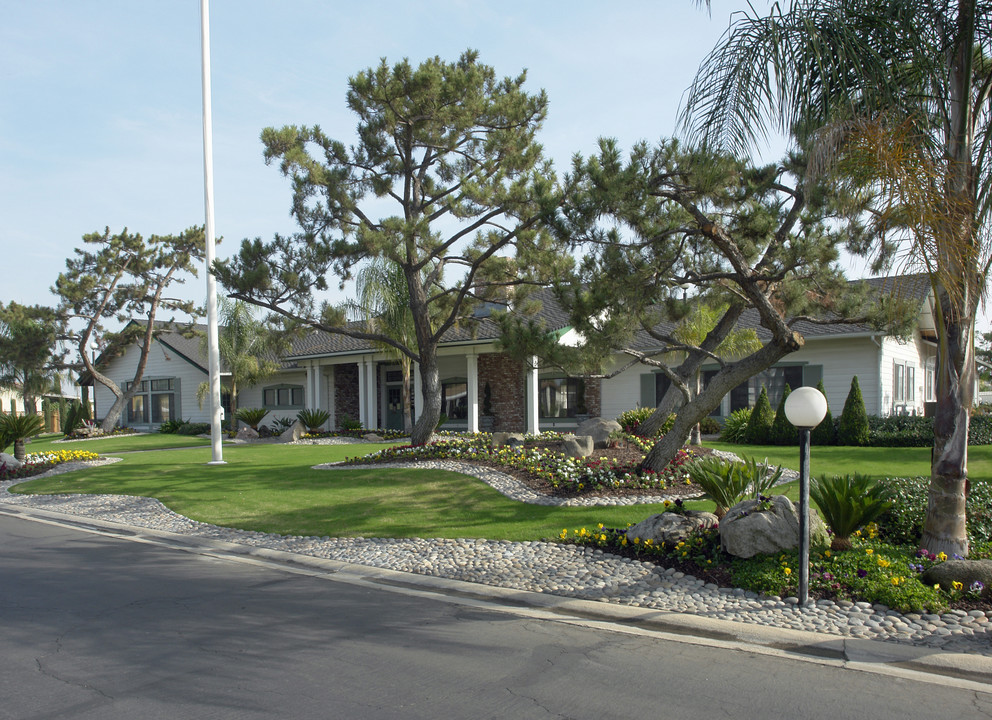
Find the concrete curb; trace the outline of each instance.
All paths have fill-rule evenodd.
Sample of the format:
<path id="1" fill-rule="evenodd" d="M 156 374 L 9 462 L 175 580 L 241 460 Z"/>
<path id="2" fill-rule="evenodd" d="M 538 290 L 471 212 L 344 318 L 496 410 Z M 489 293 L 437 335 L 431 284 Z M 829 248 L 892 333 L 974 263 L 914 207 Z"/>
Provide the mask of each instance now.
<path id="1" fill-rule="evenodd" d="M 955 678 L 987 693 L 992 685 L 992 657 L 946 652 L 938 649 L 735 622 L 714 617 L 655 610 L 498 587 L 372 567 L 229 542 L 133 526 L 34 508 L 0 504 L 0 515 L 41 522 L 198 554 L 275 566 L 287 571 L 323 576 L 345 582 L 374 585 L 409 592 L 442 595 L 451 600 L 541 613 L 546 617 L 579 622 L 602 623 L 632 631 L 670 636 L 692 641 L 730 645 L 856 667 L 871 666 L 893 672 L 921 673 Z"/>

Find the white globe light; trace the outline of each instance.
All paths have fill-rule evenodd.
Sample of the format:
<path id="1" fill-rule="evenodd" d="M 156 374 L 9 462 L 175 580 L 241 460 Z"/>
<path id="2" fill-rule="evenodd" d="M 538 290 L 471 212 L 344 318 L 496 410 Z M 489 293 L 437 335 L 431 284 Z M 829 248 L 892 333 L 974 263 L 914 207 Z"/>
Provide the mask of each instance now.
<path id="1" fill-rule="evenodd" d="M 790 393 L 785 402 L 785 412 L 790 423 L 799 428 L 812 428 L 818 425 L 826 415 L 827 409 L 827 400 L 820 391 L 812 387 L 800 387 Z"/>

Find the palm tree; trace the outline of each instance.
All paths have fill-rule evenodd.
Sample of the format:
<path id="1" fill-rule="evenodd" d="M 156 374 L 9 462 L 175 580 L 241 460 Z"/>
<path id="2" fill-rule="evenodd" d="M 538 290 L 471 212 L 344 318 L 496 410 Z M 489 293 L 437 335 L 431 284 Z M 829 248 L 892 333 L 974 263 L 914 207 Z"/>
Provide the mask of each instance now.
<path id="1" fill-rule="evenodd" d="M 975 375 L 973 339 L 977 306 L 985 292 L 990 260 L 987 220 L 992 200 L 992 73 L 987 55 L 992 47 L 992 4 L 985 0 L 905 0 L 882 3 L 871 0 L 792 0 L 786 7 L 775 4 L 766 18 L 751 11 L 737 14 L 718 45 L 703 62 L 688 94 L 682 122 L 696 140 L 742 153 L 773 126 L 819 148 L 821 157 L 858 158 L 865 145 L 901 149 L 902 172 L 883 171 L 882 162 L 861 163 L 861 186 L 877 193 L 877 222 L 868 227 L 854 225 L 853 241 L 865 249 L 872 229 L 884 252 L 893 250 L 891 230 L 904 230 L 915 257 L 929 270 L 936 300 L 939 361 L 931 484 L 922 545 L 930 551 L 968 555 L 965 510 L 967 491 L 967 438 Z M 906 192 L 909 186 L 892 178 L 913 176 L 910 168 L 924 168 L 925 193 Z M 879 138 L 902 137 L 900 145 L 873 141 L 864 128 L 882 128 Z"/>
<path id="2" fill-rule="evenodd" d="M 218 297 L 219 320 L 218 347 L 221 361 L 229 373 L 228 388 L 231 397 L 230 426 L 231 431 L 237 430 L 237 400 L 239 388 L 258 384 L 278 371 L 280 366 L 276 358 L 281 342 L 276 332 L 267 323 L 256 318 L 251 305 L 243 301 Z M 209 383 L 202 383 L 197 392 L 198 400 L 202 403 L 209 393 Z"/>
<path id="3" fill-rule="evenodd" d="M 416 330 L 410 303 L 408 284 L 402 266 L 384 258 L 378 258 L 367 265 L 357 274 L 356 281 L 357 302 L 351 303 L 350 310 L 374 332 L 385 335 L 403 345 L 412 348 L 416 339 Z M 389 356 L 400 363 L 402 384 L 401 399 L 403 411 L 403 427 L 405 432 L 410 432 L 413 425 L 411 411 L 411 389 L 412 361 L 408 355 L 399 351 L 395 346 L 384 343 L 375 344 Z"/>
<path id="4" fill-rule="evenodd" d="M 14 448 L 14 458 L 23 463 L 26 457 L 25 448 L 25 440 L 44 431 L 44 421 L 41 416 L 30 414 L 21 415 L 7 414 L 0 413 L 0 450 L 4 449 L 13 442 Z"/>

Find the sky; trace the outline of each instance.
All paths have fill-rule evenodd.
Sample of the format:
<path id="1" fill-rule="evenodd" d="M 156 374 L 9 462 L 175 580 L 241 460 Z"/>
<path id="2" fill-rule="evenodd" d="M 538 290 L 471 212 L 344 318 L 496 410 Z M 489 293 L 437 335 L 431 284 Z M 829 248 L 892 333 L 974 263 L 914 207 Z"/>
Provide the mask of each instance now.
<path id="1" fill-rule="evenodd" d="M 590 0 L 449 0 L 334 2 L 327 0 L 210 0 L 210 24 L 215 222 L 219 259 L 234 254 L 242 239 L 293 233 L 290 181 L 263 161 L 260 131 L 270 126 L 319 124 L 328 135 L 351 145 L 357 120 L 345 104 L 348 78 L 386 58 L 391 63 L 407 58 L 414 64 L 434 55 L 451 62 L 470 47 L 502 77 L 527 71 L 526 89 L 547 91 L 550 111 L 539 138 L 560 173 L 567 169 L 573 154 L 594 152 L 598 137 L 616 137 L 625 149 L 641 139 L 653 142 L 674 135 L 680 104 L 701 60 L 727 28 L 733 11 L 748 7 L 745 0 L 713 0 L 710 14 L 690 0 L 628 0 L 610 3 Z M 0 269 L 0 301 L 55 305 L 50 289 L 85 234 L 104 230 L 170 235 L 204 222 L 200 9 L 199 0 L 0 0 Z M 179 292 L 202 303 L 206 284 L 202 273 Z M 758 151 L 766 161 L 776 160 L 786 145 L 781 139 Z M 861 263 L 853 263 L 848 276 L 862 277 Z"/>

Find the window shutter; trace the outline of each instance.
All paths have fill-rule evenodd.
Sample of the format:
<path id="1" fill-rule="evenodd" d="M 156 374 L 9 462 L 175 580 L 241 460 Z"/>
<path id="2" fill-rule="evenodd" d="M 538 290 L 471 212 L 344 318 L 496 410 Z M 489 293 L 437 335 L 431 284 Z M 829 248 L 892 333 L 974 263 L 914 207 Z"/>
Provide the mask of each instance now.
<path id="1" fill-rule="evenodd" d="M 648 407 L 652 408 L 656 407 L 655 401 L 656 385 L 656 379 L 657 375 L 654 373 L 645 373 L 640 375 L 640 403 L 641 407 Z"/>
<path id="2" fill-rule="evenodd" d="M 803 367 L 803 386 L 814 387 L 823 379 L 823 365 L 807 365 Z"/>

